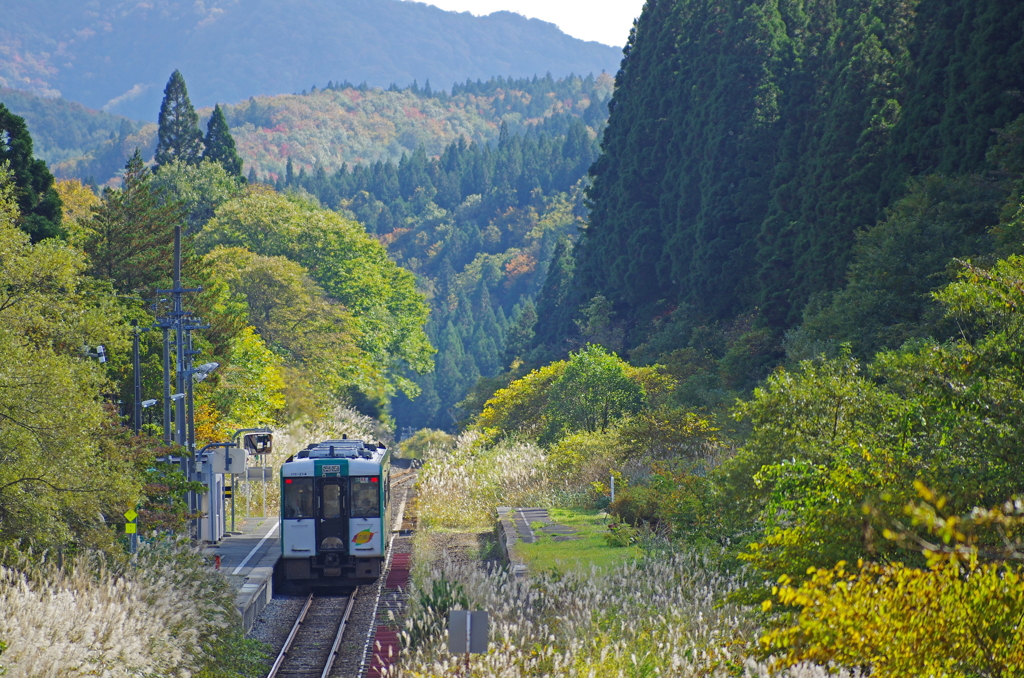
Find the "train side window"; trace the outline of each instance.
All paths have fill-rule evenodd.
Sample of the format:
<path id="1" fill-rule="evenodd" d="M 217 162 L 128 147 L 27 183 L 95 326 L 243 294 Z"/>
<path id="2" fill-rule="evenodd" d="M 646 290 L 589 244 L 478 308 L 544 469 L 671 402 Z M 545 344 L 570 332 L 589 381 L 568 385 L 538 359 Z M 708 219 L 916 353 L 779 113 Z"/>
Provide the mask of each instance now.
<path id="1" fill-rule="evenodd" d="M 341 486 L 337 484 L 327 484 L 323 486 L 323 519 L 340 518 L 342 513 Z"/>
<path id="2" fill-rule="evenodd" d="M 380 483 L 378 477 L 352 477 L 351 482 L 352 506 L 351 516 L 361 518 L 380 517 Z"/>
<path id="3" fill-rule="evenodd" d="M 284 478 L 284 518 L 314 518 L 313 483 L 312 478 Z"/>

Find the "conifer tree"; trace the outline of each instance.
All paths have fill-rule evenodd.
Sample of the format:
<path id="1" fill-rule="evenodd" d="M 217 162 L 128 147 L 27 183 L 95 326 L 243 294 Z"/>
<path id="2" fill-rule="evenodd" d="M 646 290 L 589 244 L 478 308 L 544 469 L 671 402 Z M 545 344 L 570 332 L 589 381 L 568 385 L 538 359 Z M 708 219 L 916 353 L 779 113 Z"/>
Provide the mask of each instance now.
<path id="1" fill-rule="evenodd" d="M 152 294 L 159 282 L 165 282 L 173 251 L 174 224 L 184 218 L 182 204 L 165 198 L 154 186 L 153 175 L 149 172 L 137 148 L 125 169 L 123 187 L 119 189 L 105 189 L 102 204 L 96 212 L 90 224 L 92 235 L 84 248 L 89 255 L 91 264 L 90 274 L 95 277 L 111 281 L 118 292 Z"/>
<path id="2" fill-rule="evenodd" d="M 575 287 L 575 262 L 569 243 L 563 240 L 558 243 L 554 251 L 544 284 L 537 297 L 536 304 L 536 317 L 541 320 L 535 324 L 532 344 L 536 357 L 543 361 L 563 358 L 570 348 L 569 341 L 579 330 L 572 321 L 579 300 L 574 297 Z"/>
<path id="3" fill-rule="evenodd" d="M 0 164 L 9 163 L 9 168 L 13 175 L 15 197 L 21 215 L 17 225 L 30 236 L 33 242 L 58 235 L 61 229 L 61 202 L 54 186 L 54 178 L 43 160 L 33 159 L 33 143 L 24 119 L 12 113 L 0 102 Z"/>
<path id="4" fill-rule="evenodd" d="M 536 310 L 533 301 L 527 297 L 525 302 L 517 308 L 513 316 L 512 327 L 509 329 L 505 345 L 505 352 L 503 357 L 504 367 L 508 367 L 516 360 L 526 356 L 533 342 L 537 320 Z"/>
<path id="5" fill-rule="evenodd" d="M 198 116 L 189 99 L 185 82 L 180 72 L 176 69 L 171 76 L 165 89 L 159 115 L 158 142 L 154 159 L 159 167 L 176 160 L 195 165 L 199 163 L 203 155 L 203 137 L 198 125 Z"/>
<path id="6" fill-rule="evenodd" d="M 221 164 L 228 173 L 237 177 L 241 177 L 243 163 L 236 150 L 235 142 L 231 134 L 225 117 L 218 103 L 215 108 L 208 124 L 207 132 L 204 142 L 205 148 L 202 159 L 207 159 Z"/>

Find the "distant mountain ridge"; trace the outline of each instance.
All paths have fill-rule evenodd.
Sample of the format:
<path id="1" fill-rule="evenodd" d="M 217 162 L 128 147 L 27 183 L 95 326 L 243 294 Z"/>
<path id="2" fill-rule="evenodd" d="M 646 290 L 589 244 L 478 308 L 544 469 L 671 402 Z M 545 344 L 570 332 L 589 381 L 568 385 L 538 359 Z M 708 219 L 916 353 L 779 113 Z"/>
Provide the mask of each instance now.
<path id="1" fill-rule="evenodd" d="M 576 117 L 595 131 L 603 128 L 614 83 L 609 74 L 590 77 L 511 79 L 497 78 L 454 85 L 451 93 L 417 87 L 382 89 L 339 83 L 297 95 L 259 96 L 223 107 L 247 172 L 254 170 L 261 179 L 275 181 L 284 176 L 289 161 L 296 172 L 322 170 L 333 174 L 344 163 L 354 165 L 397 160 L 421 148 L 431 157 L 440 155 L 446 146 L 460 138 L 477 143 L 495 143 L 503 126 L 509 134 L 565 134 Z M 87 108 L 78 103 L 0 87 L 0 102 L 25 119 L 34 142 L 35 155 L 45 160 L 58 178 L 77 178 L 102 184 L 120 175 L 127 159 L 138 147 L 147 161 L 152 159 L 158 126 Z M 212 109 L 199 109 L 203 130 Z"/>
<path id="2" fill-rule="evenodd" d="M 386 0 L 225 0 L 192 3 L 184 0 L 94 0 L 84 3 L 71 0 L 12 0 L 6 3 L 0 30 L 0 85 L 78 101 L 87 106 L 139 119 L 154 120 L 166 79 L 176 67 L 185 75 L 193 102 L 198 106 L 301 90 L 338 79 L 384 87 L 430 81 L 434 88 L 447 88 L 456 82 L 500 75 L 519 77 L 616 72 L 622 55 L 620 49 L 572 38 L 549 23 L 503 11 L 483 17 L 446 11 L 421 3 Z"/>

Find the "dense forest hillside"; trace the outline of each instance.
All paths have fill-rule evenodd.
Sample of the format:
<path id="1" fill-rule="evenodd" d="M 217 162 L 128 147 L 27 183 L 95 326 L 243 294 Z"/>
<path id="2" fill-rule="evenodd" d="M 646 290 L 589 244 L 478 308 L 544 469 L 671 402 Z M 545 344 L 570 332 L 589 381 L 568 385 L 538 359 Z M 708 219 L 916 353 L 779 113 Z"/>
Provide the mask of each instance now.
<path id="1" fill-rule="evenodd" d="M 431 157 L 439 156 L 447 145 L 461 138 L 471 143 L 496 143 L 503 123 L 512 134 L 540 127 L 554 133 L 564 133 L 573 118 L 582 117 L 592 127 L 604 120 L 614 84 L 610 75 L 584 77 L 511 79 L 501 77 L 458 83 L 448 91 L 415 84 L 405 88 L 392 87 L 387 90 L 330 81 L 301 94 L 254 98 L 223 108 L 248 172 L 253 168 L 261 179 L 284 177 L 289 160 L 294 172 L 322 170 L 334 173 L 346 163 L 350 166 L 398 159 L 421 148 Z"/>
<path id="2" fill-rule="evenodd" d="M 587 211 L 583 201 L 582 180 L 598 152 L 598 141 L 606 120 L 610 81 L 588 77 L 563 79 L 499 80 L 457 86 L 453 97 L 413 99 L 423 111 L 460 105 L 475 107 L 475 118 L 484 121 L 482 141 L 465 134 L 438 148 L 451 133 L 426 136 L 418 148 L 395 159 L 342 167 L 334 172 L 293 163 L 283 174 L 269 177 L 279 190 L 301 189 L 317 197 L 324 205 L 353 215 L 383 242 L 394 260 L 417 275 L 432 307 L 427 332 L 437 351 L 434 373 L 411 376 L 423 392 L 413 401 L 399 394 L 393 412 L 401 426 L 453 428 L 466 416 L 458 406 L 480 379 L 502 373 L 522 354 L 533 333 L 536 315 L 532 299 L 541 292 L 552 257 L 565 252 L 582 227 Z M 319 94 L 321 100 L 346 99 L 360 92 L 350 89 Z M 243 154 L 247 152 L 244 128 L 237 134 Z M 365 118 L 353 114 L 355 124 L 365 124 Z"/>
<path id="3" fill-rule="evenodd" d="M 201 3 L 166 0 L 142 3 L 106 0 L 84 4 L 67 0 L 17 1 L 5 3 L 0 35 L 0 85 L 52 96 L 56 95 L 138 119 L 153 120 L 168 73 L 179 68 L 189 82 L 193 102 L 201 106 L 237 101 L 253 96 L 295 92 L 331 80 L 346 79 L 382 87 L 430 82 L 436 87 L 503 74 L 518 77 L 553 74 L 614 72 L 621 56 L 620 49 L 568 37 L 554 25 L 507 12 L 481 17 L 445 11 L 424 4 L 394 0 L 352 0 L 342 3 L 319 0 L 253 1 L 217 0 Z"/>
<path id="4" fill-rule="evenodd" d="M 1005 127 L 1024 111 L 1024 5 L 1007 0 L 851 0 L 798 3 L 660 1 L 648 3 L 630 39 L 617 81 L 601 157 L 592 169 L 591 221 L 575 253 L 572 283 L 565 286 L 561 311 L 544 322 L 559 329 L 549 343 L 554 354 L 580 339 L 579 322 L 595 299 L 610 304 L 604 316 L 624 332 L 625 347 L 639 360 L 665 359 L 670 353 L 691 366 L 732 355 L 737 364 L 720 386 L 753 384 L 782 353 L 782 332 L 829 303 L 829 293 L 844 286 L 853 256 L 875 257 L 866 281 L 883 286 L 895 271 L 916 259 L 915 287 L 889 290 L 892 299 L 918 300 L 950 277 L 938 277 L 952 257 L 986 253 L 994 246 L 981 235 L 998 220 L 999 204 L 1011 194 L 1005 162 L 990 161 L 996 142 L 1014 135 Z M 970 220 L 947 218 L 945 236 L 922 237 L 880 266 L 877 245 L 854 235 L 888 217 L 891 229 L 898 200 L 918 201 L 983 205 Z M 907 182 L 934 173 L 962 177 L 960 186 Z M 872 323 L 912 324 L 921 318 L 919 308 L 908 317 L 874 318 Z M 828 330 L 817 336 L 842 342 L 844 333 Z"/>

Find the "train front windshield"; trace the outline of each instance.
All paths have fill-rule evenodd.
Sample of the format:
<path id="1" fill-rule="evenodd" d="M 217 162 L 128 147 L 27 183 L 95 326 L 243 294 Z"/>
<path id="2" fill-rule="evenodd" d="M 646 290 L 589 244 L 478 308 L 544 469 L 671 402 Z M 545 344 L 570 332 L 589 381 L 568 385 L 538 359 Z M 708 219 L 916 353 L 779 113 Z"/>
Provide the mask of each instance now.
<path id="1" fill-rule="evenodd" d="M 284 518 L 314 518 L 314 511 L 313 479 L 309 478 L 284 478 Z"/>
<path id="2" fill-rule="evenodd" d="M 380 483 L 378 477 L 353 477 L 351 481 L 352 509 L 352 518 L 369 518 L 380 517 Z"/>

